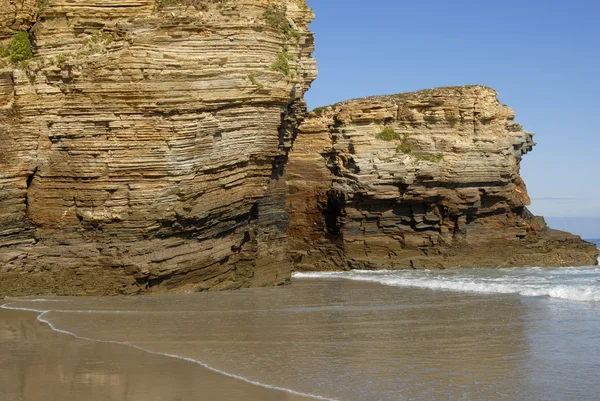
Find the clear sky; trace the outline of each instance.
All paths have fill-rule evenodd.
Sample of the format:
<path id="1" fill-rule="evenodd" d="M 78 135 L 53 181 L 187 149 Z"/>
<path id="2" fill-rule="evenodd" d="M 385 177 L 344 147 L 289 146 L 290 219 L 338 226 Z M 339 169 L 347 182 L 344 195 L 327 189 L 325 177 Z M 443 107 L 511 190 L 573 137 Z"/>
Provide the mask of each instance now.
<path id="1" fill-rule="evenodd" d="M 523 161 L 522 172 L 533 200 L 532 211 L 538 215 L 564 217 L 600 216 L 600 163 L 597 157 L 600 147 L 600 0 L 515 0 L 493 1 L 471 0 L 307 0 L 317 16 L 310 29 L 316 33 L 316 57 L 319 67 L 319 76 L 306 96 L 310 108 L 363 96 L 404 92 L 439 86 L 474 84 L 486 85 L 498 90 L 500 101 L 516 109 L 517 119 L 526 129 L 535 133 L 536 147 Z"/>

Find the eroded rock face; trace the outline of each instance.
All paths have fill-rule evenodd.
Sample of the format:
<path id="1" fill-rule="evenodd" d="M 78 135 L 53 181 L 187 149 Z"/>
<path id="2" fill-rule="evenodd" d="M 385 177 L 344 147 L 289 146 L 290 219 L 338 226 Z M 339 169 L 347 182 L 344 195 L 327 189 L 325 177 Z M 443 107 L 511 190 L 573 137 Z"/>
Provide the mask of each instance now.
<path id="1" fill-rule="evenodd" d="M 287 169 L 289 196 L 287 205 L 290 216 L 289 239 L 296 270 L 311 270 L 383 268 L 387 269 L 538 265 L 543 266 L 592 265 L 597 263 L 597 248 L 570 234 L 550 230 L 542 218 L 532 216 L 526 209 L 529 201 L 525 185 L 519 174 L 521 157 L 534 147 L 532 135 L 515 122 L 513 109 L 499 103 L 494 90 L 480 86 L 435 89 L 393 96 L 374 97 L 344 102 L 311 115 L 301 126 Z"/>
<path id="2" fill-rule="evenodd" d="M 4 11 L 0 23 L 0 39 L 5 45 L 13 32 L 30 29 L 35 47 L 35 58 L 26 65 L 10 66 L 5 58 L 0 74 L 0 294 L 125 294 L 165 290 L 193 290 L 279 284 L 289 280 L 291 269 L 286 250 L 285 182 L 281 174 L 297 126 L 307 112 L 302 96 L 316 76 L 312 34 L 306 30 L 314 15 L 303 0 L 223 0 L 173 1 L 157 10 L 154 0 L 71 0 L 48 2 L 0 1 Z M 270 3 L 287 7 L 283 22 L 270 20 L 264 15 Z"/>

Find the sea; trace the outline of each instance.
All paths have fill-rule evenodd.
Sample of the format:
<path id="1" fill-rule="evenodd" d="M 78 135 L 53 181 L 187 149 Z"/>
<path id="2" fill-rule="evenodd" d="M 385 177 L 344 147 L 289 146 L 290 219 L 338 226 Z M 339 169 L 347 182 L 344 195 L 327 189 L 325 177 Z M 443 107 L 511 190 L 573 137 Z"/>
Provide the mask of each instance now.
<path id="1" fill-rule="evenodd" d="M 543 401 L 589 401 L 600 398 L 600 267 L 589 266 L 564 268 L 524 268 L 398 271 L 368 271 L 296 273 L 290 286 L 275 288 L 256 288 L 230 292 L 155 295 L 143 297 L 89 298 L 50 297 L 4 299 L 2 307 L 8 311 L 28 311 L 41 323 L 58 334 L 90 343 L 117 344 L 133 351 L 154 356 L 153 366 L 168 379 L 169 371 L 160 367 L 176 359 L 190 365 L 190 369 L 200 367 L 251 385 L 315 399 L 356 401 L 441 400 L 487 401 L 504 400 Z M 0 345 L 0 374 L 7 383 L 22 383 L 33 370 L 20 354 Z M 0 318 L 0 337 L 6 340 L 32 337 L 31 333 L 19 333 L 24 327 L 3 325 Z M 200 393 L 163 400 L 204 400 Z M 103 365 L 85 365 L 87 378 Z M 77 375 L 78 363 L 72 363 L 68 374 Z M 113 382 L 121 384 L 133 379 L 122 378 Z M 111 387 L 111 381 L 102 381 L 103 388 Z M 16 394 L 23 386 L 14 385 L 12 390 Z"/>

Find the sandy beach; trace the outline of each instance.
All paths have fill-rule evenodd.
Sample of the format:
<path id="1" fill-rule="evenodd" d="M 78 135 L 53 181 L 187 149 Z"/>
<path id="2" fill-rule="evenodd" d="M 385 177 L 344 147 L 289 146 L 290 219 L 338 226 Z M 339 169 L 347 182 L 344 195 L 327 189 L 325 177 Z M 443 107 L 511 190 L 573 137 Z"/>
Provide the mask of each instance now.
<path id="1" fill-rule="evenodd" d="M 597 355 L 600 292 L 598 267 L 559 269 L 468 269 L 457 271 L 346 272 L 307 278 L 298 274 L 291 286 L 186 294 L 164 294 L 140 297 L 51 297 L 8 299 L 6 307 L 38 310 L 34 312 L 0 309 L 0 401 L 189 401 L 208 400 L 249 401 L 308 400 L 297 395 L 318 396 L 325 400 L 353 401 L 446 400 L 497 401 L 590 401 L 600 389 L 597 379 L 600 361 Z"/>
<path id="2" fill-rule="evenodd" d="M 207 400 L 296 401 L 313 399 L 252 385 L 212 371 L 193 363 L 164 356 L 150 354 L 125 345 L 113 344 L 82 340 L 69 335 L 55 332 L 47 325 L 36 320 L 38 313 L 0 309 L 0 400 L 5 401 L 188 401 Z"/>

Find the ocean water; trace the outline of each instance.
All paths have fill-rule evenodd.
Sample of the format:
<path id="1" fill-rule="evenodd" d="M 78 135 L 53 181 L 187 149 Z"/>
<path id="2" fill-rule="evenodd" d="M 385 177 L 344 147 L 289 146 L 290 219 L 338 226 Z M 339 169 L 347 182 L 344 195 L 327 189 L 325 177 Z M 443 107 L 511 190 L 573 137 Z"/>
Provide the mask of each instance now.
<path id="1" fill-rule="evenodd" d="M 600 389 L 600 271 L 597 266 L 572 268 L 473 269 L 450 271 L 428 271 L 313 273 L 296 274 L 291 286 L 283 288 L 252 289 L 230 292 L 181 295 L 172 294 L 133 298 L 51 298 L 7 299 L 2 308 L 34 311 L 38 320 L 59 333 L 93 342 L 116 343 L 169 360 L 180 359 L 195 367 L 199 365 L 250 384 L 328 400 L 368 401 L 383 400 L 467 400 L 588 401 L 597 399 Z M 0 354 L 0 374 L 8 380 L 21 380 L 30 373 L 26 364 L 18 361 L 19 355 L 4 355 Z"/>

